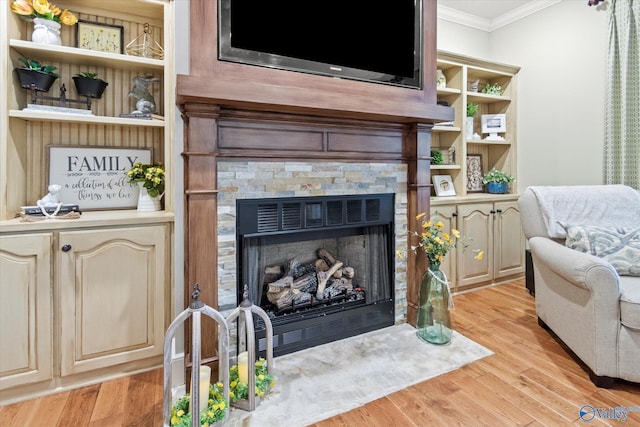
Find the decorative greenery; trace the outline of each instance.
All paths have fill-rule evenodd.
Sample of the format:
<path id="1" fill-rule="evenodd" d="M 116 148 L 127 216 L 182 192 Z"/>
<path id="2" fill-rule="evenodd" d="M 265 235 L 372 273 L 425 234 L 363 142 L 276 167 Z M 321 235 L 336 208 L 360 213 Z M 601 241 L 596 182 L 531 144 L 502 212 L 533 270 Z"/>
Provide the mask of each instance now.
<path id="1" fill-rule="evenodd" d="M 260 357 L 255 363 L 255 392 L 256 396 L 263 397 L 269 388 L 273 387 L 275 383 L 273 375 L 268 372 L 267 363 L 266 359 Z M 238 365 L 235 365 L 230 368 L 230 385 L 229 383 L 230 389 L 229 398 L 233 401 L 248 399 L 248 385 L 239 381 Z"/>
<path id="2" fill-rule="evenodd" d="M 506 173 L 493 168 L 490 172 L 484 175 L 483 180 L 483 184 L 492 183 L 498 183 L 507 184 L 515 181 L 514 177 Z"/>
<path id="3" fill-rule="evenodd" d="M 76 77 L 83 77 L 92 79 L 96 79 L 98 78 L 98 74 L 97 73 L 87 72 L 81 72 L 74 75 Z"/>
<path id="4" fill-rule="evenodd" d="M 133 166 L 127 173 L 128 178 L 131 183 L 143 182 L 144 183 L 143 187 L 146 188 L 151 197 L 156 197 L 160 196 L 164 193 L 165 185 L 165 172 L 162 163 L 154 164 L 143 164 L 140 162 L 136 162 Z"/>
<path id="5" fill-rule="evenodd" d="M 444 158 L 441 152 L 436 150 L 432 150 L 430 156 L 431 154 L 432 159 L 431 163 L 434 165 L 439 165 L 443 164 L 444 160 Z"/>
<path id="6" fill-rule="evenodd" d="M 24 64 L 23 68 L 36 71 L 43 72 L 57 78 L 59 77 L 59 75 L 53 71 L 57 69 L 57 67 L 50 65 L 42 65 L 39 61 L 33 60 L 26 58 L 18 58 Z"/>
<path id="7" fill-rule="evenodd" d="M 209 385 L 208 407 L 200 413 L 200 425 L 205 427 L 209 426 L 215 422 L 225 419 L 229 405 L 223 396 L 223 384 L 219 381 L 218 383 Z M 171 412 L 170 425 L 178 427 L 192 427 L 191 414 L 189 410 L 190 398 L 190 394 L 187 394 L 179 399 L 173 407 Z"/>
<path id="8" fill-rule="evenodd" d="M 481 91 L 481 93 L 487 94 L 498 95 L 502 95 L 503 91 L 502 87 L 499 84 L 495 83 L 490 83 L 483 87 Z"/>
<path id="9" fill-rule="evenodd" d="M 24 20 L 30 22 L 35 18 L 40 18 L 71 26 L 76 24 L 78 19 L 74 14 L 67 9 L 63 10 L 46 0 L 13 0 L 11 4 L 11 11 L 19 15 Z"/>
<path id="10" fill-rule="evenodd" d="M 411 246 L 411 250 L 415 252 L 420 248 L 425 252 L 430 263 L 442 263 L 447 253 L 458 245 L 462 245 L 466 250 L 468 243 L 460 235 L 459 231 L 452 228 L 449 233 L 444 230 L 444 222 L 438 219 L 440 214 L 436 211 L 433 220 L 424 218 L 427 214 L 423 212 L 415 217 L 420 223 L 422 230 L 421 232 L 409 231 L 410 235 L 414 236 L 419 238 L 419 244 Z M 474 258 L 478 260 L 482 260 L 484 253 L 482 250 L 474 250 L 475 255 Z M 403 255 L 401 251 L 395 252 L 400 259 Z"/>
<path id="11" fill-rule="evenodd" d="M 477 112 L 479 108 L 479 105 L 477 104 L 472 103 L 468 103 L 466 109 L 466 113 L 467 117 L 474 117 Z"/>

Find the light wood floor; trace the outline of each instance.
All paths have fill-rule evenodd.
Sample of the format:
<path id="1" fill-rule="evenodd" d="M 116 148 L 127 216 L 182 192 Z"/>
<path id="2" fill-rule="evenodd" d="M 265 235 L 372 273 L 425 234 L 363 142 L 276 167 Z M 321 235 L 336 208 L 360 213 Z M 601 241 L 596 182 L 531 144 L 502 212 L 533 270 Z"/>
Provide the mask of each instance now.
<path id="1" fill-rule="evenodd" d="M 452 372 L 394 393 L 357 409 L 317 423 L 312 427 L 361 426 L 373 427 L 408 426 L 522 426 L 598 425 L 627 426 L 640 425 L 640 412 L 631 412 L 627 421 L 595 419 L 588 423 L 579 418 L 579 409 L 587 404 L 595 408 L 640 407 L 640 384 L 616 383 L 612 389 L 599 389 L 591 383 L 582 365 L 571 357 L 557 340 L 537 325 L 533 298 L 526 292 L 523 280 L 455 296 L 456 309 L 452 313 L 455 330 L 492 350 L 495 354 Z M 162 373 L 160 369 L 137 375 L 0 408 L 0 427 L 66 426 L 160 426 L 162 422 Z"/>

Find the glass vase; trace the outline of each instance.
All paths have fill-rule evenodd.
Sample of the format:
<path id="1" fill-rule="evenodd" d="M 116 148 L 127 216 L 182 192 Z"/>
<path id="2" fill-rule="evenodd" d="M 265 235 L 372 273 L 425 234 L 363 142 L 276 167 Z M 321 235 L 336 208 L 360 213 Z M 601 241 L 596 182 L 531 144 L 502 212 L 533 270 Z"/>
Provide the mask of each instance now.
<path id="1" fill-rule="evenodd" d="M 418 293 L 418 300 L 419 304 L 416 327 L 418 337 L 427 342 L 440 345 L 449 343 L 451 339 L 452 333 L 449 306 L 449 289 L 445 275 L 440 269 L 440 264 L 436 262 L 432 262 L 420 281 Z"/>

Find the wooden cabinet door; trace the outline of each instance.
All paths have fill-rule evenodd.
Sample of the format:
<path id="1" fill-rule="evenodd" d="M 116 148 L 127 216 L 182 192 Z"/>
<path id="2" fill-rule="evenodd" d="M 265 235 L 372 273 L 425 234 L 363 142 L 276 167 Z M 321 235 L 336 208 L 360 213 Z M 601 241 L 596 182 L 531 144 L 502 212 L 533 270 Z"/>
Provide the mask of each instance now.
<path id="1" fill-rule="evenodd" d="M 165 226 L 146 226 L 142 227 L 81 231 L 60 232 L 56 255 L 59 268 L 61 348 L 61 375 L 64 376 L 158 356 L 154 363 L 160 362 L 163 350 L 166 282 L 165 271 L 166 255 L 165 240 L 167 231 Z"/>
<path id="2" fill-rule="evenodd" d="M 525 261 L 525 237 L 522 230 L 519 211 L 517 202 L 495 202 L 495 208 L 494 233 L 495 244 L 494 249 L 494 274 L 496 279 L 524 273 Z"/>
<path id="3" fill-rule="evenodd" d="M 456 205 L 448 205 L 444 206 L 436 206 L 431 209 L 431 220 L 441 220 L 444 224 L 444 229 L 448 232 L 452 229 L 457 229 L 457 220 Z M 441 271 L 445 273 L 452 289 L 454 288 L 457 282 L 456 267 L 457 260 L 456 257 L 456 251 L 452 249 L 446 256 L 444 261 L 440 267 Z"/>
<path id="4" fill-rule="evenodd" d="M 52 235 L 47 233 L 27 235 L 0 236 L 0 401 L 5 400 L 5 389 L 19 385 L 29 384 L 52 379 L 53 373 L 52 340 L 52 292 L 51 269 L 51 249 Z"/>
<path id="5" fill-rule="evenodd" d="M 470 242 L 466 250 L 461 244 L 456 248 L 457 262 L 458 291 L 479 283 L 490 282 L 493 278 L 493 260 L 492 256 L 493 250 L 493 203 L 476 203 L 472 204 L 458 204 L 458 225 L 461 236 Z M 484 256 L 482 260 L 476 260 L 474 250 L 479 249 L 484 251 Z"/>

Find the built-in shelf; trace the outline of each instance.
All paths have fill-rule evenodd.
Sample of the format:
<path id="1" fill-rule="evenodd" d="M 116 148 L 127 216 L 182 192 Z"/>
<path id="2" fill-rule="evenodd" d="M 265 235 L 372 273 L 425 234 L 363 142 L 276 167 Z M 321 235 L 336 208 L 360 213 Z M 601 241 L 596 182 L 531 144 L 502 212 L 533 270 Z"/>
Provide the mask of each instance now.
<path id="1" fill-rule="evenodd" d="M 437 94 L 440 95 L 447 95 L 460 94 L 461 92 L 461 90 L 457 88 L 438 88 L 437 90 Z"/>
<path id="2" fill-rule="evenodd" d="M 461 166 L 459 165 L 451 164 L 447 164 L 445 165 L 432 165 L 429 167 L 433 170 L 457 170 L 461 169 Z"/>
<path id="3" fill-rule="evenodd" d="M 455 126 L 437 126 L 437 125 L 432 128 L 433 133 L 434 132 L 460 132 L 462 128 Z"/>
<path id="4" fill-rule="evenodd" d="M 25 120 L 45 122 L 63 122 L 78 123 L 127 126 L 150 127 L 165 127 L 164 120 L 151 119 L 151 120 L 90 115 L 62 113 L 39 111 L 9 110 L 9 117 L 19 118 Z"/>
<path id="5" fill-rule="evenodd" d="M 510 141 L 506 139 L 502 141 L 498 140 L 480 140 L 476 139 L 474 140 L 469 140 L 465 141 L 469 144 L 490 145 L 511 145 Z"/>
<path id="6" fill-rule="evenodd" d="M 38 60 L 42 62 L 51 61 L 59 61 L 63 58 L 65 63 L 77 65 L 90 66 L 112 67 L 125 70 L 141 70 L 141 69 L 162 71 L 165 64 L 163 60 L 154 59 L 95 51 L 66 46 L 57 46 L 16 39 L 11 39 L 9 42 L 10 47 L 24 57 Z"/>
<path id="7" fill-rule="evenodd" d="M 511 101 L 511 98 L 507 96 L 499 95 L 485 94 L 481 93 L 467 92 L 467 98 L 468 102 L 490 103 L 501 102 L 507 102 Z"/>

